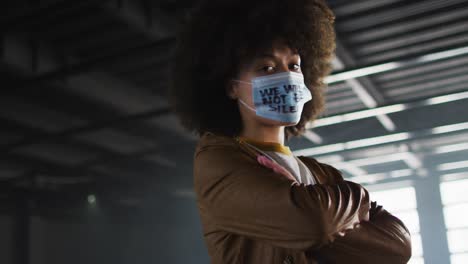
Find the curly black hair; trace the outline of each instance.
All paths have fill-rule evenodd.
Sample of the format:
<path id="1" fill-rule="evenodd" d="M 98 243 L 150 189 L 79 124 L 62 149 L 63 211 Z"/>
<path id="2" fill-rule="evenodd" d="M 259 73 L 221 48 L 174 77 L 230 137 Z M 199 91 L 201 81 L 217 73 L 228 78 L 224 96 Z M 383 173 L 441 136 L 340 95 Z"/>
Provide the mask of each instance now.
<path id="1" fill-rule="evenodd" d="M 323 78 L 331 71 L 331 62 L 335 49 L 334 15 L 323 0 L 205 0 L 196 8 L 187 24 L 179 34 L 175 55 L 174 64 L 171 68 L 171 83 L 169 93 L 172 108 L 187 129 L 200 135 L 207 131 L 232 136 L 238 135 L 242 128 L 241 117 L 236 100 L 230 98 L 227 93 L 231 86 L 231 80 L 237 78 L 243 66 L 248 64 L 261 52 L 272 48 L 274 42 L 280 40 L 293 50 L 297 51 L 301 58 L 301 70 L 304 74 L 305 82 L 311 91 L 313 99 L 305 104 L 300 120 L 297 125 L 284 128 L 286 138 L 303 134 L 307 122 L 314 120 L 323 109 L 324 104 L 323 91 L 324 87 Z"/>

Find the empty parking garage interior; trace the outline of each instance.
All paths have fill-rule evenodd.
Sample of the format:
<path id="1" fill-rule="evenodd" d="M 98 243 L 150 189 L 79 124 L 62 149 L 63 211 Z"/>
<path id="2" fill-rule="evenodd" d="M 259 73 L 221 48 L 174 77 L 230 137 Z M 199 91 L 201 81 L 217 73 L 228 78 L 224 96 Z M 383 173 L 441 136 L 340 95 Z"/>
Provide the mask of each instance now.
<path id="1" fill-rule="evenodd" d="M 30 1 L 2 1 L 0 49 L 0 264 L 157 263 L 210 263 L 205 244 L 193 186 L 193 155 L 199 137 L 185 130 L 171 109 L 168 97 L 170 67 L 179 30 L 184 26 L 197 4 L 197 0 L 108 0 L 104 1 L 50 0 Z M 287 143 L 295 155 L 309 156 L 338 168 L 346 179 L 362 184 L 381 205 L 404 222 L 412 234 L 412 264 L 468 264 L 468 0 L 328 0 L 328 4 L 335 14 L 336 50 L 332 72 L 326 79 L 326 109 L 302 136 L 290 139 Z"/>

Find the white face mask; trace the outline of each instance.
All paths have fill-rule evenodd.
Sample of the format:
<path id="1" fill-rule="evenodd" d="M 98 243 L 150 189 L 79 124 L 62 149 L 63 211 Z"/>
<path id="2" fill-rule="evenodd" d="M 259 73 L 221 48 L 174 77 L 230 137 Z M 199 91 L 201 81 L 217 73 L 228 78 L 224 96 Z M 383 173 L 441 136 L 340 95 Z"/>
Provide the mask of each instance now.
<path id="1" fill-rule="evenodd" d="M 238 80 L 233 80 L 237 82 L 251 84 L 252 86 L 252 96 L 255 108 L 252 108 L 239 98 L 239 102 L 250 110 L 255 112 L 257 116 L 286 123 L 297 123 L 300 119 L 304 104 L 312 99 L 311 93 L 304 82 L 304 78 L 302 74 L 288 71 L 270 75 L 253 78 L 251 83 Z"/>

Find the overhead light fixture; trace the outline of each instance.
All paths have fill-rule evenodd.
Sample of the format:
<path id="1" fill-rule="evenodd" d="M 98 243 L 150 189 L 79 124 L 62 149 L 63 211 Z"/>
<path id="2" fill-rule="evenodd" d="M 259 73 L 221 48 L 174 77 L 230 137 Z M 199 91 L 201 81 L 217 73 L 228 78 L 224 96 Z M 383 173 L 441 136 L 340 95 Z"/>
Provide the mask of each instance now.
<path id="1" fill-rule="evenodd" d="M 377 145 L 385 143 L 395 142 L 405 140 L 410 138 L 410 134 L 408 133 L 399 133 L 390 135 L 383 136 L 370 138 L 358 140 L 350 141 L 346 143 L 345 142 L 346 149 L 352 149 L 369 146 Z"/>
<path id="2" fill-rule="evenodd" d="M 409 169 L 405 169 L 401 170 L 396 170 L 384 173 L 379 173 L 363 175 L 355 176 L 350 178 L 350 180 L 363 184 L 374 184 L 378 182 L 386 179 L 395 178 L 399 178 L 411 176 L 413 174 L 413 170 Z M 408 181 L 404 181 L 406 185 L 406 183 Z"/>
<path id="3" fill-rule="evenodd" d="M 345 122 L 343 115 L 335 115 L 337 116 L 326 117 L 315 120 L 312 126 L 312 123 L 308 122 L 306 125 L 306 129 L 310 129 L 313 127 L 318 127 L 331 125 L 340 123 Z"/>
<path id="4" fill-rule="evenodd" d="M 347 80 L 375 74 L 384 72 L 399 68 L 402 66 L 399 62 L 388 62 L 390 63 L 385 63 L 383 64 L 365 67 L 357 69 L 334 74 L 326 77 L 324 80 L 325 83 L 329 84 Z"/>
<path id="5" fill-rule="evenodd" d="M 372 117 L 380 115 L 398 112 L 405 110 L 406 108 L 404 104 L 396 104 L 398 105 L 393 105 L 377 108 L 370 109 L 357 112 L 349 113 L 343 115 L 344 119 L 344 121 L 350 121 L 367 118 L 368 117 Z"/>
<path id="6" fill-rule="evenodd" d="M 464 168 L 468 168 L 468 160 L 463 161 L 453 162 L 441 164 L 437 166 L 437 170 L 442 171 L 459 169 Z"/>
<path id="7" fill-rule="evenodd" d="M 427 106 L 428 105 L 434 105 L 439 104 L 456 101 L 456 100 L 460 100 L 468 98 L 468 92 L 460 92 L 462 93 L 458 93 L 440 96 L 425 100 Z"/>
<path id="8" fill-rule="evenodd" d="M 293 153 L 297 156 L 310 156 L 317 155 L 334 152 L 342 151 L 346 149 L 345 144 L 343 143 L 337 143 L 339 144 L 334 144 L 317 147 L 293 151 Z"/>
<path id="9" fill-rule="evenodd" d="M 338 143 L 327 145 L 309 148 L 301 149 L 293 151 L 294 155 L 302 155 L 307 156 L 327 154 L 364 147 L 374 146 L 384 144 L 402 141 L 414 138 L 413 133 L 428 135 L 432 135 L 449 133 L 464 130 L 468 130 L 468 122 L 457 124 L 437 127 L 435 128 L 412 132 L 406 132 L 376 137 L 357 140 L 347 142 L 343 143 Z"/>
<path id="10" fill-rule="evenodd" d="M 421 56 L 418 60 L 416 61 L 421 63 L 425 62 L 429 62 L 452 57 L 468 54 L 468 47 L 463 47 L 450 50 L 435 53 Z"/>
<path id="11" fill-rule="evenodd" d="M 325 78 L 324 82 L 328 84 L 334 83 L 347 80 L 371 75 L 385 72 L 389 71 L 403 67 L 406 67 L 428 62 L 436 61 L 466 54 L 468 54 L 468 47 L 462 47 L 449 50 L 425 55 L 405 60 L 385 63 L 381 64 L 364 67 L 358 69 L 350 70 L 333 74 Z"/>
<path id="12" fill-rule="evenodd" d="M 379 115 L 375 117 L 381 122 L 381 124 L 389 131 L 394 131 L 396 130 L 396 126 L 390 118 L 386 115 Z"/>
<path id="13" fill-rule="evenodd" d="M 405 110 L 406 106 L 403 104 L 396 104 L 398 105 L 393 105 L 376 108 L 365 110 L 329 117 L 321 118 L 313 122 L 313 127 L 318 127 L 341 123 L 356 120 L 392 113 L 399 112 Z M 312 128 L 312 126 L 309 122 L 307 128 Z"/>
<path id="14" fill-rule="evenodd" d="M 351 181 L 363 184 L 364 183 L 368 184 L 372 184 L 385 179 L 387 178 L 387 174 L 385 173 L 377 173 L 375 174 L 371 174 L 355 176 L 350 178 Z"/>
<path id="15" fill-rule="evenodd" d="M 324 163 L 335 163 L 343 161 L 343 157 L 340 155 L 335 155 L 331 154 L 333 155 L 320 156 L 318 159 L 319 162 Z"/>
<path id="16" fill-rule="evenodd" d="M 432 134 L 441 134 L 459 131 L 468 129 L 468 122 L 463 122 L 465 123 L 460 123 L 456 124 L 443 126 L 437 127 L 432 129 Z"/>
<path id="17" fill-rule="evenodd" d="M 346 81 L 351 87 L 356 94 L 361 100 L 364 104 L 366 106 L 369 108 L 373 108 L 377 106 L 378 104 L 374 98 L 370 95 L 362 85 L 362 84 L 355 79 L 350 79 Z"/>
<path id="18" fill-rule="evenodd" d="M 395 178 L 406 177 L 411 176 L 413 174 L 413 170 L 409 169 L 401 169 L 403 170 L 399 170 L 391 171 L 389 173 L 391 178 Z"/>
<path id="19" fill-rule="evenodd" d="M 444 175 L 442 175 L 441 179 L 443 182 L 448 181 L 452 181 L 464 179 L 468 179 L 468 172 L 462 172 L 460 173 L 444 173 Z"/>
<path id="20" fill-rule="evenodd" d="M 332 125 L 350 121 L 363 119 L 371 117 L 376 117 L 387 114 L 399 112 L 406 110 L 424 106 L 435 105 L 445 103 L 452 102 L 465 99 L 468 99 L 468 92 L 461 92 L 447 95 L 439 96 L 412 103 L 398 104 L 369 109 L 344 114 L 321 118 L 307 124 L 305 128 L 310 129 L 315 127 L 319 127 Z"/>
<path id="21" fill-rule="evenodd" d="M 359 166 L 356 166 L 356 165 L 349 162 L 337 162 L 333 163 L 333 166 L 339 169 L 341 169 L 347 171 L 349 174 L 354 175 L 365 175 L 368 173 L 363 169 L 359 168 Z"/>
<path id="22" fill-rule="evenodd" d="M 312 142 L 316 144 L 321 144 L 323 143 L 323 139 L 316 133 L 309 130 L 307 130 L 301 135 Z"/>
<path id="23" fill-rule="evenodd" d="M 432 152 L 435 154 L 440 154 L 454 152 L 459 151 L 468 150 L 468 143 L 457 143 L 459 144 L 454 144 L 443 146 L 438 147 Z"/>
<path id="24" fill-rule="evenodd" d="M 421 168 L 422 166 L 421 162 L 415 157 L 413 153 L 409 152 L 404 152 L 400 153 L 394 153 L 389 155 L 377 156 L 361 159 L 356 160 L 352 160 L 346 161 L 353 164 L 357 166 L 368 166 L 373 165 L 393 162 L 398 161 L 402 161 L 406 163 L 410 168 L 415 169 Z"/>

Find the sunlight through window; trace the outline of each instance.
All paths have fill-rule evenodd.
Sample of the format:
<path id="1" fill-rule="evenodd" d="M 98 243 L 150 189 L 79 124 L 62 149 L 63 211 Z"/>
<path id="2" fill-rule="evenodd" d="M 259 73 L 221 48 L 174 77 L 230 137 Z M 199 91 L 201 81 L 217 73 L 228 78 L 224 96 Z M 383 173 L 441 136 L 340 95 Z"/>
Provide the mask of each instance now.
<path id="1" fill-rule="evenodd" d="M 447 230 L 447 236 L 449 248 L 451 255 L 451 264 L 464 264 L 468 263 L 468 242 L 467 238 L 468 234 L 468 179 L 442 182 L 440 186 L 442 201 L 444 208 L 444 217 Z"/>
<path id="2" fill-rule="evenodd" d="M 412 242 L 412 259 L 407 263 L 414 264 L 424 264 L 422 244 L 420 233 L 419 214 L 418 216 L 416 197 L 415 191 L 413 187 L 404 187 L 395 189 L 374 191 L 370 191 L 370 196 L 372 201 L 375 201 L 385 209 L 403 221 L 408 229 L 410 230 Z"/>

